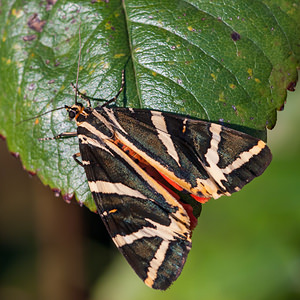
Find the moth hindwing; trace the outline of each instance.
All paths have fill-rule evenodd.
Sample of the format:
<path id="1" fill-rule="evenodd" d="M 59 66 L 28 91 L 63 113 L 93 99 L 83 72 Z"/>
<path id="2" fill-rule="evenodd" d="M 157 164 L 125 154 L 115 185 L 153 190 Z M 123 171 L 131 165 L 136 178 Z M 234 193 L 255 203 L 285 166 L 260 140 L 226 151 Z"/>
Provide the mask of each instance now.
<path id="1" fill-rule="evenodd" d="M 81 158 L 80 164 L 84 167 L 90 188 L 99 213 L 113 241 L 140 278 L 151 288 L 164 290 L 180 275 L 191 246 L 191 235 L 201 211 L 201 204 L 209 199 L 231 194 L 241 189 L 244 185 L 263 173 L 271 160 L 270 150 L 263 141 L 243 133 L 219 125 L 174 114 L 159 111 L 140 109 L 110 107 L 105 105 L 92 108 L 88 96 L 80 95 L 88 101 L 86 109 L 77 101 L 72 107 L 66 106 L 70 118 L 77 120 L 77 134 L 63 133 L 56 137 L 78 135 Z"/>

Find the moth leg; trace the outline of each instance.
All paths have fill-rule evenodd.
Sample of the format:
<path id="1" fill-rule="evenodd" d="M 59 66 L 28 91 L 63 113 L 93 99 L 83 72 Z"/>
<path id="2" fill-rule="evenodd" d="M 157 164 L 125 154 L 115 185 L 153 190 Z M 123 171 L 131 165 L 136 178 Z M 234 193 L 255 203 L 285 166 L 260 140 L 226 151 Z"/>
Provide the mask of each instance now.
<path id="1" fill-rule="evenodd" d="M 52 137 L 43 138 L 39 138 L 39 141 L 53 140 L 62 138 L 75 137 L 77 136 L 77 132 L 66 132 L 62 133 L 56 136 Z"/>
<path id="2" fill-rule="evenodd" d="M 75 161 L 77 163 L 81 166 L 83 167 L 83 163 L 79 160 L 76 158 L 81 156 L 81 154 L 79 153 L 80 152 L 76 153 L 73 155 L 73 158 Z"/>
<path id="3" fill-rule="evenodd" d="M 106 102 L 101 106 L 103 107 L 115 101 L 119 96 L 123 90 L 125 85 L 125 70 L 122 70 L 122 77 L 121 86 L 119 90 L 115 96 L 109 100 L 100 98 L 96 98 L 85 95 L 87 94 L 82 93 L 78 90 L 72 82 L 71 84 L 73 88 L 80 98 L 85 99 L 83 100 L 87 101 L 87 106 L 90 107 L 91 107 L 91 105 L 90 100 L 102 102 Z"/>
<path id="4" fill-rule="evenodd" d="M 109 104 L 115 101 L 119 96 L 123 90 L 125 85 L 125 71 L 124 68 L 122 71 L 122 75 L 121 86 L 117 94 L 112 98 L 106 101 L 101 107 L 107 106 Z"/>
<path id="5" fill-rule="evenodd" d="M 72 87 L 79 97 L 87 102 L 87 106 L 90 107 L 91 107 L 90 99 L 91 100 L 98 100 L 107 101 L 104 99 L 99 99 L 87 96 L 86 94 L 80 92 L 72 82 L 71 85 Z"/>

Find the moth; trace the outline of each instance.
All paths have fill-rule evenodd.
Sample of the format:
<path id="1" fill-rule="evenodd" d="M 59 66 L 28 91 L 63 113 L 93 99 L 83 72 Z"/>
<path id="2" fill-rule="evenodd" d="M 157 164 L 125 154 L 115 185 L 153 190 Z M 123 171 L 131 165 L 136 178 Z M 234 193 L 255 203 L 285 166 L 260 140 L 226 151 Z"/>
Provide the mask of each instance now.
<path id="1" fill-rule="evenodd" d="M 180 275 L 192 245 L 191 236 L 201 211 L 201 205 L 211 198 L 218 198 L 223 195 L 230 196 L 256 177 L 262 174 L 271 161 L 272 157 L 270 150 L 263 141 L 241 132 L 216 124 L 177 114 L 153 110 L 115 107 L 111 105 L 119 96 L 123 90 L 125 83 L 123 70 L 121 87 L 115 97 L 106 101 L 103 105 L 92 108 L 90 100 L 104 100 L 90 97 L 79 92 L 78 87 L 79 61 L 78 59 L 77 77 L 75 89 L 75 103 L 71 106 L 65 106 L 70 120 L 76 120 L 77 132 L 65 132 L 51 138 L 42 138 L 41 140 L 59 139 L 65 137 L 78 137 L 80 153 L 73 154 L 74 160 L 84 168 L 90 189 L 99 214 L 113 241 L 137 274 L 147 286 L 155 289 L 166 290 Z M 78 95 L 86 101 L 86 108 L 77 99 Z"/>
<path id="2" fill-rule="evenodd" d="M 213 123 L 171 113 L 153 110 L 113 107 L 109 104 L 114 102 L 123 90 L 124 84 L 124 73 L 122 73 L 122 84 L 118 94 L 103 105 L 92 108 L 90 100 L 94 99 L 79 92 L 76 85 L 76 94 L 87 101 L 86 107 L 75 98 L 75 105 L 65 107 L 71 120 L 76 120 L 77 132 L 65 133 L 44 140 L 78 136 L 80 153 L 74 155 L 74 159 L 84 168 L 90 189 L 99 213 L 113 241 L 140 278 L 151 288 L 165 290 L 177 279 L 181 272 L 192 245 L 191 236 L 201 210 L 201 204 L 212 198 L 216 199 L 223 195 L 229 196 L 240 189 L 254 178 L 262 174 L 271 161 L 271 152 L 263 141 L 241 132 Z"/>

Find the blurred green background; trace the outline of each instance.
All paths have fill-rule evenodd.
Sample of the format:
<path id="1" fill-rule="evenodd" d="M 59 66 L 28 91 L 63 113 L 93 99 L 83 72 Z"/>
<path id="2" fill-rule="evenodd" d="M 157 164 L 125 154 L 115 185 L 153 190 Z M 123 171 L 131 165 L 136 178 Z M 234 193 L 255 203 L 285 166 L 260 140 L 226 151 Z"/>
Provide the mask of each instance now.
<path id="1" fill-rule="evenodd" d="M 35 176 L 31 177 L 22 168 L 20 161 L 9 154 L 4 141 L 0 142 L 0 299 L 112 299 L 205 299 L 223 300 L 232 299 L 300 299 L 300 198 L 298 188 L 300 188 L 300 136 L 299 132 L 300 88 L 295 92 L 289 92 L 287 102 L 284 111 L 278 113 L 278 121 L 276 127 L 268 133 L 268 142 L 273 154 L 273 161 L 264 174 L 239 192 L 229 198 L 223 197 L 205 204 L 197 227 L 193 234 L 193 246 L 182 274 L 169 290 L 165 292 L 151 290 L 141 282 L 112 244 L 99 217 L 76 203 L 66 204 L 60 197 L 56 198 L 50 189 L 43 186 Z"/>

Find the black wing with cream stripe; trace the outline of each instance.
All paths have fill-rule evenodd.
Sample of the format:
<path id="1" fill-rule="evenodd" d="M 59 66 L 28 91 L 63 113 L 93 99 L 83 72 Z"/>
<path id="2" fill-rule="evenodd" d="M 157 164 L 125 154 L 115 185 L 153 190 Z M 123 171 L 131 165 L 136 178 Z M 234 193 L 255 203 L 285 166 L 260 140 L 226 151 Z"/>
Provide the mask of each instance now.
<path id="1" fill-rule="evenodd" d="M 182 190 L 197 197 L 216 198 L 236 192 L 254 178 L 260 175 L 271 161 L 271 152 L 264 142 L 248 135 L 219 125 L 159 111 L 102 107 L 88 108 L 78 114 L 77 122 L 81 156 L 91 191 L 101 217 L 114 242 L 136 272 L 149 287 L 165 290 L 180 274 L 191 246 L 191 221 L 193 217 L 183 207 L 175 196 L 179 196 L 181 202 Z M 174 194 L 164 185 L 169 183 L 180 192 Z"/>
<path id="2" fill-rule="evenodd" d="M 90 122 L 83 122 L 78 128 L 78 134 L 82 159 L 91 191 L 101 217 L 115 244 L 142 280 L 149 286 L 156 289 L 166 289 L 180 274 L 191 246 L 191 234 L 189 217 L 181 205 L 160 185 L 132 160 L 129 156 L 110 141 L 108 132 L 101 133 L 101 126 L 96 124 L 97 130 L 91 124 L 99 123 L 94 120 Z"/>
<path id="3" fill-rule="evenodd" d="M 256 177 L 262 174 L 271 161 L 272 157 L 270 150 L 264 142 L 247 134 L 213 123 L 193 119 L 170 113 L 138 109 L 131 109 L 117 108 L 113 109 L 105 108 L 95 108 L 103 117 L 112 122 L 117 138 L 127 145 L 162 173 L 185 190 L 197 196 L 218 198 L 222 195 L 229 195 L 239 190 L 246 184 Z"/>

